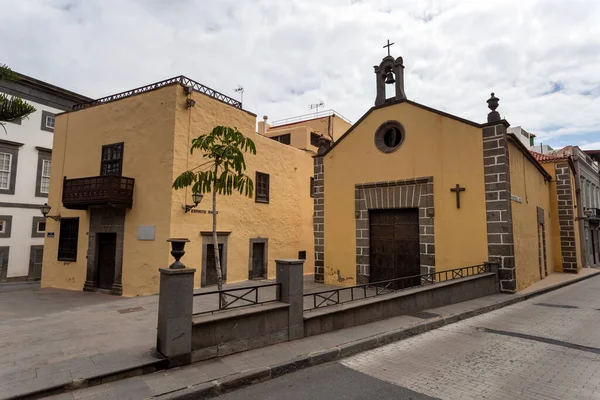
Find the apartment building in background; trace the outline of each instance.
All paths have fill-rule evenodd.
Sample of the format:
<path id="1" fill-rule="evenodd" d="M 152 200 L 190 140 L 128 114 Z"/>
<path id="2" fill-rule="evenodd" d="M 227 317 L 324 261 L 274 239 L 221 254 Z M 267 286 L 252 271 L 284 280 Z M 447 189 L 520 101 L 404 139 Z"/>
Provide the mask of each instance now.
<path id="1" fill-rule="evenodd" d="M 9 281 L 39 280 L 41 276 L 42 257 L 46 223 L 40 211 L 40 206 L 46 203 L 50 187 L 51 155 L 56 114 L 71 109 L 73 105 L 91 100 L 86 97 L 21 74 L 19 81 L 0 81 L 0 92 L 20 97 L 35 107 L 36 111 L 25 118 L 3 124 L 6 131 L 0 137 L 0 282 Z"/>

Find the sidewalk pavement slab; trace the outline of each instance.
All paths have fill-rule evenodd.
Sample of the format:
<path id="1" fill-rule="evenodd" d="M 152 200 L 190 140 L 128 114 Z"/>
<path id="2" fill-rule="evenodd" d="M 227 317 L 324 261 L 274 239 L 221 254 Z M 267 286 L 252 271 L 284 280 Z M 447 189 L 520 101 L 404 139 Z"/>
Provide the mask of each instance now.
<path id="1" fill-rule="evenodd" d="M 164 400 L 169 399 L 196 399 L 209 398 L 243 386 L 271 378 L 303 368 L 331 361 L 400 340 L 468 318 L 501 308 L 563 287 L 600 274 L 600 271 L 590 271 L 557 284 L 522 294 L 498 294 L 460 303 L 427 310 L 413 315 L 405 315 L 364 325 L 348 328 L 302 339 L 248 351 L 216 359 L 196 363 L 182 367 L 127 379 L 117 382 L 77 390 L 49 398 L 53 400 L 79 399 L 92 400 L 108 399 L 112 400 L 123 399 L 139 400 L 149 398 Z"/>

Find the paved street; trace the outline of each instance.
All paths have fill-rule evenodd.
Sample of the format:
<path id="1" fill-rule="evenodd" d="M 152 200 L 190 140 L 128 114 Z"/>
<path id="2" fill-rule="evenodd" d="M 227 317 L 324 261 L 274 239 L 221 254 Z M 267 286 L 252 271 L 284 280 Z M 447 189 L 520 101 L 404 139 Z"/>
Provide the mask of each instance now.
<path id="1" fill-rule="evenodd" d="M 425 399 L 436 398 L 452 400 L 499 399 L 600 399 L 600 276 L 582 282 L 530 300 L 373 350 L 365 352 L 339 362 L 305 370 L 221 396 L 219 400 L 258 399 L 281 399 L 291 400 L 310 399 Z"/>

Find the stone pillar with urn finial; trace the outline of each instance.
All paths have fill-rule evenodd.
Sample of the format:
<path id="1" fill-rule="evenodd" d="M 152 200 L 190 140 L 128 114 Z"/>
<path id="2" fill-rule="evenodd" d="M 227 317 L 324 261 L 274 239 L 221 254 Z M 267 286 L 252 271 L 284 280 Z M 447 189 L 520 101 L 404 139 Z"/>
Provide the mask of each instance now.
<path id="1" fill-rule="evenodd" d="M 502 119 L 498 110 L 499 100 L 493 92 L 490 97 L 487 101 L 488 107 L 491 111 L 487 117 L 488 122 L 482 127 L 483 143 L 483 151 L 486 209 L 487 232 L 488 240 L 488 260 L 497 265 L 501 291 L 511 293 L 516 292 L 516 272 L 512 216 L 511 191 L 509 156 L 507 129 L 510 125 L 506 120 Z"/>
<path id="2" fill-rule="evenodd" d="M 172 247 L 171 254 L 176 260 L 167 268 L 160 268 L 160 281 L 157 338 L 157 351 L 167 358 L 168 367 L 174 367 L 191 363 L 192 339 L 192 324 L 194 277 L 195 269 L 187 268 L 180 260 L 185 253 L 184 249 L 185 245 L 190 240 L 183 238 L 168 239 Z"/>

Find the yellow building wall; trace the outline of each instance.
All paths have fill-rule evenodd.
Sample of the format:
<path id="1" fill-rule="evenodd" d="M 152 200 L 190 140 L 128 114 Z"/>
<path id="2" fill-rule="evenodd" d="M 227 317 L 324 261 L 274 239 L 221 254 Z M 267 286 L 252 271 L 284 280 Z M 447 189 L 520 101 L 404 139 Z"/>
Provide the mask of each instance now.
<path id="1" fill-rule="evenodd" d="M 331 116 L 332 122 L 332 134 L 334 138 L 334 141 L 337 141 L 351 126 L 351 124 L 343 119 L 335 115 Z"/>
<path id="2" fill-rule="evenodd" d="M 488 259 L 483 158 L 483 149 L 481 129 L 405 103 L 401 103 L 374 110 L 324 157 L 325 241 L 325 282 L 338 284 L 336 272 L 339 268 L 341 276 L 352 277 L 343 283 L 350 286 L 356 283 L 356 265 L 355 184 L 433 176 L 434 189 L 436 272 L 481 263 Z M 385 155 L 374 146 L 374 135 L 378 127 L 387 120 L 396 120 L 403 124 L 406 131 L 405 141 L 397 151 Z M 456 194 L 449 190 L 457 184 L 467 188 L 461 195 L 461 209 L 456 208 Z"/>
<path id="3" fill-rule="evenodd" d="M 514 144 L 509 142 L 509 154 L 511 189 L 511 193 L 521 198 L 523 202 L 511 201 L 516 272 L 517 290 L 522 289 L 541 279 L 540 276 L 538 234 L 538 226 L 537 207 L 543 208 L 546 234 L 546 259 L 548 275 L 555 271 L 555 259 L 552 255 L 554 244 L 552 237 L 554 233 L 552 229 L 554 220 L 558 220 L 557 215 L 552 212 L 550 197 L 551 186 L 536 167 Z M 542 271 L 543 278 L 546 272 Z"/>
<path id="4" fill-rule="evenodd" d="M 55 232 L 55 238 L 45 238 L 41 287 L 58 287 L 67 289 L 82 290 L 86 278 L 89 219 L 90 211 L 69 210 L 62 207 L 62 179 L 98 176 L 100 172 L 102 145 L 124 142 L 123 176 L 135 178 L 133 207 L 126 211 L 122 276 L 123 296 L 155 293 L 158 288 L 158 268 L 167 266 L 170 258 L 166 241 L 170 235 L 170 190 L 160 190 L 172 184 L 173 148 L 172 134 L 175 121 L 175 93 L 178 86 L 169 86 L 158 90 L 93 107 L 57 116 L 54 134 L 50 192 L 48 202 L 52 208 L 51 215 L 59 214 L 63 217 L 80 217 L 77 261 L 68 263 L 57 261 L 59 237 L 59 223 L 48 218 L 46 232 Z M 155 241 L 137 241 L 137 229 L 139 225 L 155 225 Z"/>
<path id="5" fill-rule="evenodd" d="M 289 134 L 291 135 L 290 140 L 290 145 L 298 149 L 307 149 L 316 151 L 316 147 L 310 145 L 309 137 L 311 131 L 305 126 L 291 126 L 293 127 L 279 129 L 277 128 L 273 128 L 267 131 L 265 135 L 266 136 L 271 138 L 272 137 L 290 133 Z"/>
<path id="6" fill-rule="evenodd" d="M 228 237 L 227 272 L 228 283 L 248 279 L 250 238 L 268 238 L 268 278 L 275 278 L 275 260 L 281 258 L 298 258 L 298 251 L 305 250 L 308 256 L 304 266 L 305 273 L 313 273 L 314 267 L 313 224 L 313 200 L 310 196 L 310 178 L 313 174 L 313 161 L 310 153 L 277 142 L 255 133 L 255 115 L 237 109 L 198 93 L 191 94 L 196 103 L 195 107 L 186 108 L 184 90 L 178 90 L 176 102 L 177 107 L 174 142 L 175 156 L 172 180 L 183 171 L 202 163 L 203 159 L 198 152 L 188 155 L 192 139 L 204 133 L 209 133 L 215 125 L 233 126 L 256 143 L 257 155 L 246 154 L 247 173 L 255 182 L 255 171 L 270 174 L 270 200 L 268 204 L 256 203 L 254 198 L 248 198 L 235 193 L 230 196 L 218 196 L 217 202 L 218 214 L 218 230 L 232 232 Z M 199 232 L 212 230 L 212 214 L 185 213 L 180 206 L 185 203 L 191 204 L 191 189 L 183 190 L 173 190 L 171 194 L 171 237 L 188 237 L 191 242 L 186 245 L 186 254 L 182 260 L 187 267 L 196 268 L 195 286 L 200 288 L 202 261 L 202 238 Z M 203 210 L 212 210 L 212 197 L 207 193 L 197 208 Z"/>

